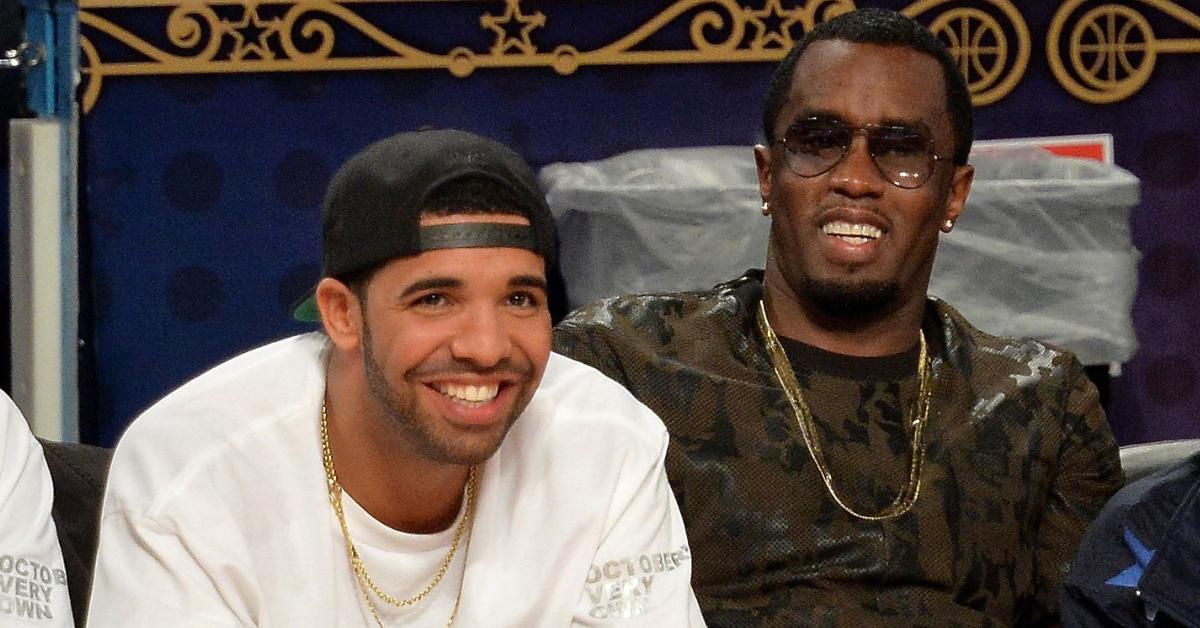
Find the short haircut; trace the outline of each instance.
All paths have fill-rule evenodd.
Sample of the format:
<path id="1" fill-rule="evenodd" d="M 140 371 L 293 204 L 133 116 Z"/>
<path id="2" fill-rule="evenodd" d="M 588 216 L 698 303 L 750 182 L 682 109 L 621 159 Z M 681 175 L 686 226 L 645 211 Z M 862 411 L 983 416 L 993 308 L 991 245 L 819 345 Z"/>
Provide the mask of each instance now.
<path id="1" fill-rule="evenodd" d="M 804 51 L 815 41 L 838 40 L 856 43 L 904 47 L 930 56 L 938 60 L 942 68 L 947 100 L 947 108 L 951 118 L 954 140 L 954 162 L 958 165 L 966 164 L 973 139 L 972 105 L 965 79 L 943 43 L 927 29 L 913 20 L 897 12 L 879 8 L 863 8 L 839 16 L 816 26 L 799 41 L 775 69 L 770 81 L 766 97 L 763 124 L 765 140 L 772 145 L 776 140 L 774 126 L 785 104 L 794 79 L 795 66 Z"/>

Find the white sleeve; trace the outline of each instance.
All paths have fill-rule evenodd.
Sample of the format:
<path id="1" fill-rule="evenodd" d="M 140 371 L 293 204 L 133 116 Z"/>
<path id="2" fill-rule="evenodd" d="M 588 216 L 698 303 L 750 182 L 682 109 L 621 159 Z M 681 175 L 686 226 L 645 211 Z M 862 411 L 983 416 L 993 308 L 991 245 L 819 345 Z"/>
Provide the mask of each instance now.
<path id="1" fill-rule="evenodd" d="M 161 450 L 128 432 L 114 453 L 104 499 L 87 621 L 89 628 L 221 628 L 257 625 L 263 618 L 255 616 L 253 601 L 259 592 L 247 566 L 244 543 L 234 531 L 233 516 L 220 498 L 224 493 L 212 485 L 209 474 L 198 474 L 197 484 L 176 482 Z M 170 477 L 168 488 L 158 486 Z"/>
<path id="2" fill-rule="evenodd" d="M 622 478 L 612 505 L 614 515 L 595 554 L 571 626 L 608 626 L 658 628 L 705 627 L 704 621 L 691 587 L 691 556 L 681 515 L 666 476 L 664 464 L 668 438 L 664 429 L 656 461 L 651 464 L 636 464 L 636 456 L 612 462 L 622 466 Z"/>
<path id="3" fill-rule="evenodd" d="M 165 626 L 180 628 L 216 628 L 250 626 L 254 624 L 240 620 L 213 583 L 213 565 L 200 560 L 211 561 L 213 557 L 189 547 L 174 531 L 156 521 L 124 511 L 105 513 L 102 522 L 88 616 L 88 628 L 159 628 Z M 222 578 L 230 578 L 235 568 L 229 565 Z"/>
<path id="4" fill-rule="evenodd" d="M 7 396 L 0 393 L 0 475 L 0 626 L 74 627 L 63 559 L 51 513 L 53 502 L 53 487 L 40 444 L 35 440 L 19 410 Z"/>

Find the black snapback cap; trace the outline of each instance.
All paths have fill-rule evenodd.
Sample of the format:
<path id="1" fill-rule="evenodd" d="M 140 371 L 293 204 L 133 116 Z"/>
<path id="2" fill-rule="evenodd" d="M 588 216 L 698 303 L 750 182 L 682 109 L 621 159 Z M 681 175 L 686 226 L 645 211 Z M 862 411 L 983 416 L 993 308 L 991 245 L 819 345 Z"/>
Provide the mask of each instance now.
<path id="1" fill-rule="evenodd" d="M 322 210 L 322 277 L 342 277 L 396 258 L 415 255 L 428 250 L 446 248 L 511 246 L 531 250 L 543 257 L 548 268 L 555 263 L 555 222 L 531 169 L 517 153 L 495 141 L 464 131 L 440 129 L 401 133 L 373 143 L 346 162 L 333 177 L 327 189 Z M 442 187 L 467 178 L 485 178 L 505 188 L 530 226 L 486 223 L 475 223 L 421 228 L 420 219 L 428 198 Z M 312 292 L 293 310 L 294 319 L 310 322 L 320 321 Z"/>

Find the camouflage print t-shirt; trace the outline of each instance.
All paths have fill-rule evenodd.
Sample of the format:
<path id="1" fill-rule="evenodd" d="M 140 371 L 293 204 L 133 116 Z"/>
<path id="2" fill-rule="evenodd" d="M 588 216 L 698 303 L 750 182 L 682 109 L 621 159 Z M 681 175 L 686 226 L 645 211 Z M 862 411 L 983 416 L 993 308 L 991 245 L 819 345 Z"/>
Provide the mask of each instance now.
<path id="1" fill-rule="evenodd" d="M 947 304 L 930 299 L 924 324 L 934 376 L 919 497 L 909 513 L 877 523 L 854 518 L 834 504 L 814 465 L 754 323 L 761 292 L 761 272 L 752 273 L 704 292 L 619 297 L 576 311 L 555 329 L 555 350 L 594 366 L 625 385 L 662 417 L 672 435 L 666 469 L 686 522 L 693 560 L 693 584 L 709 626 L 978 626 L 1038 625 L 1055 621 L 1058 592 L 1071 557 L 1091 519 L 1122 482 L 1117 448 L 1093 387 L 1075 356 L 1039 342 L 992 337 L 975 329 Z M 908 410 L 916 390 L 916 351 L 873 361 L 853 361 L 794 343 L 787 346 L 804 394 L 809 401 L 838 495 L 858 512 L 877 512 L 892 502 L 907 481 L 912 439 Z"/>

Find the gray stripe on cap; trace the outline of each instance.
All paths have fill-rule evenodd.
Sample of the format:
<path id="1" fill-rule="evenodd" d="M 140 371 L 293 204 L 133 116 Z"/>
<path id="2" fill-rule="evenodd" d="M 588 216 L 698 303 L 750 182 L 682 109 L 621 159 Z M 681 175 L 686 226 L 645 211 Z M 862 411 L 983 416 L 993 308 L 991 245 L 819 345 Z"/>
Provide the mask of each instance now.
<path id="1" fill-rule="evenodd" d="M 420 227 L 420 251 L 453 248 L 470 248 L 505 247 L 526 249 L 545 255 L 538 247 L 536 235 L 529 225 L 501 223 L 482 223 L 471 222 L 437 225 Z"/>

